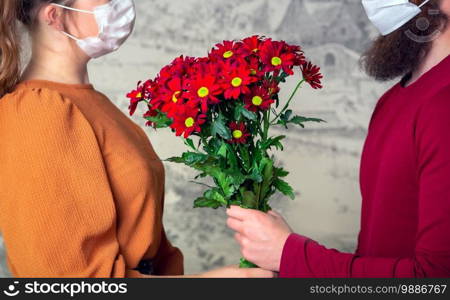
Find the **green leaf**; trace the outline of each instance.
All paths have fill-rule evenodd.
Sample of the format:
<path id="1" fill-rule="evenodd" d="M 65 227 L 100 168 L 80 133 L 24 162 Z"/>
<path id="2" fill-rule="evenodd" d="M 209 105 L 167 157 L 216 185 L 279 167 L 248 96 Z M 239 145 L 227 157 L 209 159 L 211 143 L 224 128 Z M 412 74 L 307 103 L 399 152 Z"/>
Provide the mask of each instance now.
<path id="1" fill-rule="evenodd" d="M 287 127 L 288 122 L 284 120 L 281 119 L 280 118 L 276 124 L 278 125 L 282 125 L 282 126 L 286 128 L 284 129 L 288 129 L 288 125 Z"/>
<path id="2" fill-rule="evenodd" d="M 217 155 L 222 157 L 225 158 L 227 157 L 228 148 L 226 143 L 224 142 L 222 142 L 222 144 L 217 152 Z"/>
<path id="3" fill-rule="evenodd" d="M 257 119 L 257 115 L 255 113 L 248 110 L 244 107 L 242 109 L 242 115 L 247 119 L 252 121 L 256 121 Z"/>
<path id="4" fill-rule="evenodd" d="M 234 112 L 234 117 L 236 121 L 241 121 L 243 117 L 247 119 L 252 121 L 256 121 L 257 119 L 257 114 L 246 109 L 243 103 L 238 103 L 240 104 L 236 104 Z"/>
<path id="5" fill-rule="evenodd" d="M 295 116 L 291 118 L 292 114 L 292 110 L 288 110 L 288 111 L 280 116 L 280 119 L 278 120 L 277 125 L 281 125 L 288 129 L 288 124 L 295 124 L 300 126 L 305 129 L 305 125 L 303 123 L 309 122 L 313 122 L 320 123 L 325 122 L 326 124 L 326 121 L 318 118 L 311 118 L 300 116 Z"/>
<path id="6" fill-rule="evenodd" d="M 214 189 L 207 190 L 204 194 L 204 197 L 208 199 L 213 200 L 221 204 L 222 205 L 227 205 L 227 200 L 226 202 L 225 198 L 220 192 L 218 188 L 214 188 Z"/>
<path id="7" fill-rule="evenodd" d="M 174 163 L 179 163 L 184 164 L 188 166 L 192 166 L 192 165 L 197 163 L 206 161 L 208 159 L 208 155 L 206 155 L 201 153 L 193 152 L 186 152 L 182 154 L 182 157 L 173 157 L 166 160 L 166 161 Z"/>
<path id="8" fill-rule="evenodd" d="M 228 203 L 224 196 L 221 193 L 219 188 L 213 188 L 204 192 L 204 195 L 194 201 L 194 208 L 203 207 L 208 207 L 216 209 L 223 206 L 226 206 Z"/>
<path id="9" fill-rule="evenodd" d="M 218 151 L 222 144 L 222 143 L 223 142 L 216 138 L 213 138 L 209 140 L 207 147 L 205 147 L 205 151 L 211 155 L 216 155 Z"/>
<path id="10" fill-rule="evenodd" d="M 291 110 L 287 110 L 285 113 L 280 116 L 280 119 L 285 121 L 288 122 L 289 122 L 290 119 L 293 113 L 293 111 Z"/>
<path id="11" fill-rule="evenodd" d="M 173 157 L 166 159 L 166 161 L 174 163 L 185 164 L 185 162 L 184 158 L 180 157 Z"/>
<path id="12" fill-rule="evenodd" d="M 227 176 L 229 175 L 222 172 L 216 177 L 218 184 L 222 190 L 225 196 L 229 198 L 230 197 L 234 194 L 236 190 L 234 186 L 234 180 L 232 176 Z"/>
<path id="13" fill-rule="evenodd" d="M 241 104 L 236 104 L 234 111 L 234 119 L 237 121 L 241 121 L 242 117 L 242 111 L 243 105 Z"/>
<path id="14" fill-rule="evenodd" d="M 273 183 L 276 189 L 286 196 L 290 197 L 291 199 L 295 199 L 294 191 L 292 187 L 285 181 L 281 179 L 277 178 L 276 178 Z"/>
<path id="15" fill-rule="evenodd" d="M 274 176 L 277 177 L 281 177 L 279 178 L 285 177 L 289 175 L 289 172 L 285 170 L 282 168 L 274 168 Z"/>
<path id="16" fill-rule="evenodd" d="M 257 183 L 261 183 L 263 180 L 262 172 L 259 167 L 258 162 L 257 160 L 254 160 L 253 165 L 251 171 L 251 173 L 248 178 Z"/>
<path id="17" fill-rule="evenodd" d="M 272 159 L 264 158 L 261 165 L 263 166 L 263 181 L 261 185 L 260 197 L 258 198 L 261 200 L 265 200 L 268 193 L 269 193 L 273 180 L 273 173 L 274 175 L 273 168 L 273 163 Z"/>
<path id="18" fill-rule="evenodd" d="M 263 151 L 261 145 L 261 141 L 258 140 L 256 144 L 256 146 L 254 150 L 252 160 L 253 158 L 254 163 L 256 162 L 260 162 L 262 160 L 263 156 Z"/>
<path id="19" fill-rule="evenodd" d="M 191 165 L 196 163 L 205 161 L 208 157 L 207 155 L 201 153 L 189 152 L 184 152 L 182 156 L 185 161 L 186 164 L 190 166 Z"/>
<path id="20" fill-rule="evenodd" d="M 258 200 L 254 192 L 250 191 L 246 191 L 245 188 L 241 188 L 240 191 L 242 198 L 242 203 L 244 207 L 251 209 L 257 209 L 258 207 Z"/>
<path id="21" fill-rule="evenodd" d="M 290 76 L 290 75 L 286 73 L 283 71 L 276 79 L 280 84 L 280 82 L 282 83 L 286 82 L 286 78 Z"/>
<path id="22" fill-rule="evenodd" d="M 167 117 L 167 115 L 161 112 L 159 112 L 157 116 L 150 117 L 146 117 L 144 118 L 151 122 L 152 122 L 156 128 L 166 128 L 170 126 L 173 122 L 173 120 Z"/>
<path id="23" fill-rule="evenodd" d="M 249 261 L 245 260 L 247 259 L 242 258 L 241 257 L 240 262 L 239 268 L 243 269 L 247 269 L 258 268 L 258 266 Z"/>
<path id="24" fill-rule="evenodd" d="M 225 124 L 224 119 L 223 121 L 223 116 L 220 115 L 217 119 L 213 122 L 211 132 L 213 136 L 217 136 L 218 135 L 224 139 L 226 140 L 230 140 L 232 138 L 231 133 L 229 129 Z"/>
<path id="25" fill-rule="evenodd" d="M 206 197 L 200 197 L 194 201 L 194 208 L 206 208 L 206 207 L 210 208 L 217 209 L 222 206 L 221 204 L 214 200 L 205 198 Z"/>
<path id="26" fill-rule="evenodd" d="M 192 149 L 195 150 L 197 150 L 194 144 L 193 140 L 188 138 L 189 139 L 185 139 L 184 141 L 185 145 L 186 145 Z"/>
<path id="27" fill-rule="evenodd" d="M 227 148 L 227 158 L 231 169 L 234 170 L 238 171 L 239 169 L 237 153 L 236 152 L 232 145 L 225 143 Z"/>
<path id="28" fill-rule="evenodd" d="M 222 172 L 221 168 L 218 165 L 216 160 L 212 158 L 208 158 L 206 161 L 194 164 L 189 167 L 191 167 L 195 169 L 204 173 L 205 174 L 214 178 L 218 178 Z"/>
<path id="29" fill-rule="evenodd" d="M 239 151 L 243 164 L 243 168 L 244 166 L 245 171 L 249 171 L 251 167 L 251 164 L 249 152 L 247 148 L 247 147 L 244 146 L 239 148 L 241 150 Z"/>
<path id="30" fill-rule="evenodd" d="M 281 143 L 282 140 L 286 138 L 286 136 L 277 136 L 279 137 L 271 138 L 261 144 L 261 148 L 264 150 L 267 150 L 273 148 L 271 147 L 275 147 L 279 150 L 284 150 L 284 148 L 282 144 Z"/>
<path id="31" fill-rule="evenodd" d="M 277 125 L 281 125 L 288 129 L 287 124 L 288 124 L 291 117 L 293 113 L 293 111 L 291 110 L 287 110 L 286 112 L 281 115 L 279 121 L 278 119 Z"/>
<path id="32" fill-rule="evenodd" d="M 295 123 L 295 124 L 299 123 L 310 122 L 315 122 L 319 123 L 324 122 L 326 123 L 326 121 L 321 119 L 315 118 L 309 118 L 301 116 L 294 116 L 290 121 L 291 123 Z"/>
<path id="33" fill-rule="evenodd" d="M 327 122 L 321 119 L 315 118 L 309 118 L 301 116 L 296 116 L 289 120 L 288 124 L 289 123 L 290 123 L 294 124 L 299 125 L 303 128 L 305 128 L 304 124 L 302 123 L 309 122 L 314 122 L 318 123 L 325 122 L 325 123 Z"/>

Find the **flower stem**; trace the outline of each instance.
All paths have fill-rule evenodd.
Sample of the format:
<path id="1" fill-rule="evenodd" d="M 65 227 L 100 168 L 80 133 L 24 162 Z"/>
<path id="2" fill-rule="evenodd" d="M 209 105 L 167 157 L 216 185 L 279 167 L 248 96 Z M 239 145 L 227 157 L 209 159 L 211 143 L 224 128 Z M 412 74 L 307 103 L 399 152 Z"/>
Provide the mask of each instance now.
<path id="1" fill-rule="evenodd" d="M 264 123 L 263 140 L 264 142 L 267 141 L 268 137 L 268 133 L 270 125 L 269 119 L 270 121 L 269 111 L 265 111 L 267 112 L 264 112 Z"/>
<path id="2" fill-rule="evenodd" d="M 270 125 L 275 125 L 275 123 L 273 122 L 277 121 L 280 116 L 288 109 L 291 102 L 299 89 L 305 80 L 304 79 L 300 81 L 299 82 L 291 95 L 288 101 L 284 107 L 275 117 L 270 123 Z"/>

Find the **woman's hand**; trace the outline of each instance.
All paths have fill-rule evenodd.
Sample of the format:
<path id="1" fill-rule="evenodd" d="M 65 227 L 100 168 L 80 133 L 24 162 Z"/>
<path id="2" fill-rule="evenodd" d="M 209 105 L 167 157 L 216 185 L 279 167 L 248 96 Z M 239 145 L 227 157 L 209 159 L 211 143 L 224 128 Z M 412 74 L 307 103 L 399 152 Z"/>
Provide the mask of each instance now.
<path id="1" fill-rule="evenodd" d="M 279 272 L 281 258 L 284 246 L 289 236 L 293 232 L 282 216 L 275 212 L 271 211 L 267 214 L 259 211 L 246 209 L 241 208 L 237 206 L 233 206 L 227 210 L 228 217 L 227 224 L 232 230 L 236 231 L 235 238 L 241 247 L 241 252 L 244 258 L 264 269 Z"/>
<path id="2" fill-rule="evenodd" d="M 229 266 L 214 270 L 203 273 L 197 276 L 197 278 L 272 278 L 276 277 L 275 273 L 273 272 L 257 268 L 251 269 L 242 269 L 236 265 L 232 265 L 234 266 Z"/>

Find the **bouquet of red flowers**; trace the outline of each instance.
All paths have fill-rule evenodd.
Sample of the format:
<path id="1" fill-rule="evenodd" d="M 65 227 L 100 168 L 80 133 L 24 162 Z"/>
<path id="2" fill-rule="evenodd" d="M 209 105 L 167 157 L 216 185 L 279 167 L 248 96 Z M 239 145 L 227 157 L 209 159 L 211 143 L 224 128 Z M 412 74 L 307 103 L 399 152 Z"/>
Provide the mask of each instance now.
<path id="1" fill-rule="evenodd" d="M 282 150 L 284 135 L 270 136 L 270 129 L 274 126 L 281 126 L 287 129 L 289 125 L 305 127 L 306 122 L 326 122 L 320 119 L 295 115 L 289 106 L 298 90 L 305 82 L 315 89 L 322 88 L 320 68 L 307 61 L 301 47 L 259 36 L 253 36 L 240 41 L 225 41 L 215 46 L 207 57 L 198 58 L 181 56 L 162 69 L 156 78 L 138 83 L 138 87 L 127 95 L 130 100 L 130 115 L 133 115 L 139 103 L 144 102 L 148 110 L 144 115 L 146 126 L 157 128 L 170 128 L 178 136 L 182 136 L 190 150 L 177 157 L 167 159 L 171 162 L 184 164 L 198 171 L 196 179 L 208 177 L 213 179 L 213 186 L 199 183 L 208 187 L 202 196 L 194 201 L 194 207 L 208 207 L 216 209 L 223 206 L 237 205 L 266 212 L 270 210 L 269 199 L 277 191 L 293 199 L 295 198 L 293 189 L 284 179 L 289 173 L 282 168 L 275 166 L 273 156 L 268 155 L 273 149 Z M 282 106 L 279 98 L 280 84 L 293 74 L 297 67 L 302 75 L 290 98 Z M 240 266 L 249 267 L 254 265 L 243 260 Z"/>

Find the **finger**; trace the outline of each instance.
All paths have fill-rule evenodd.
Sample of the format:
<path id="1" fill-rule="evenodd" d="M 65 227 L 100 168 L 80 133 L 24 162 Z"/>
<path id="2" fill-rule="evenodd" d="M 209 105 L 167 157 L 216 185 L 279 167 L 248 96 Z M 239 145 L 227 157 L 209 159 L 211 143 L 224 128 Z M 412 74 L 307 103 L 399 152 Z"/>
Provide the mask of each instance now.
<path id="1" fill-rule="evenodd" d="M 239 233 L 242 233 L 244 226 L 243 227 L 243 222 L 237 219 L 233 218 L 228 218 L 227 221 L 227 226 L 231 229 Z"/>
<path id="2" fill-rule="evenodd" d="M 250 277 L 259 278 L 275 278 L 276 276 L 276 274 L 274 272 L 265 270 L 258 268 L 253 268 L 255 269 L 250 269 L 249 268 L 248 273 Z"/>
<path id="3" fill-rule="evenodd" d="M 278 218 L 282 216 L 277 212 L 272 210 L 268 212 L 268 214 Z"/>
<path id="4" fill-rule="evenodd" d="M 227 215 L 236 219 L 243 220 L 247 219 L 259 212 L 255 210 L 245 209 L 238 206 L 231 206 L 231 208 L 227 209 Z"/>
<path id="5" fill-rule="evenodd" d="M 235 233 L 234 237 L 237 242 L 241 245 L 242 245 L 243 237 L 243 235 L 239 233 Z"/>

